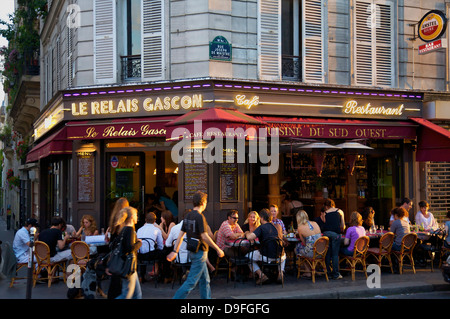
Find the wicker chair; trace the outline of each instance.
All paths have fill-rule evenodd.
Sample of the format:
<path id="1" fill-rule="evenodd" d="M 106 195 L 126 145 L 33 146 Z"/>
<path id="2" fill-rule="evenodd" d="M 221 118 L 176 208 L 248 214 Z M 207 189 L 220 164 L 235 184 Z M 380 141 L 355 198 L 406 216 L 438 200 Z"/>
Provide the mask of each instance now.
<path id="1" fill-rule="evenodd" d="M 395 236 L 393 232 L 389 232 L 387 233 L 386 233 L 380 238 L 379 247 L 368 248 L 367 253 L 367 257 L 372 256 L 376 259 L 377 263 L 381 270 L 382 265 L 382 261 L 384 257 L 388 260 L 390 269 L 392 273 L 394 273 L 393 268 L 391 257 L 391 251 Z"/>
<path id="2" fill-rule="evenodd" d="M 367 277 L 366 263 L 365 261 L 370 239 L 368 236 L 362 236 L 357 239 L 355 243 L 354 252 L 352 256 L 341 255 L 340 262 L 344 262 L 349 265 L 350 268 L 344 269 L 346 268 L 340 268 L 343 270 L 350 270 L 352 274 L 352 280 L 355 281 L 355 272 L 360 270 L 356 270 L 356 266 L 359 262 L 363 266 L 363 270 L 361 270 L 365 273 L 366 279 Z"/>
<path id="3" fill-rule="evenodd" d="M 301 267 L 303 264 L 307 264 L 311 270 L 303 272 L 311 272 L 312 282 L 315 283 L 315 277 L 316 273 L 325 275 L 327 281 L 329 280 L 328 278 L 325 260 L 329 245 L 329 237 L 323 236 L 315 241 L 313 248 L 313 257 L 309 257 L 297 255 L 297 265 L 298 273 L 297 278 L 299 278 L 301 274 Z M 317 268 L 318 264 L 322 266 L 322 271 L 318 273 Z"/>
<path id="4" fill-rule="evenodd" d="M 34 272 L 33 287 L 36 285 L 36 280 L 48 280 L 48 287 L 50 287 L 53 279 L 58 278 L 62 278 L 66 284 L 66 260 L 55 262 L 50 262 L 50 249 L 48 245 L 44 242 L 40 241 L 35 241 L 35 254 L 37 265 Z M 38 279 L 39 273 L 44 269 L 48 272 L 47 278 L 42 278 Z M 61 275 L 54 275 L 55 272 L 60 270 L 64 273 Z"/>
<path id="5" fill-rule="evenodd" d="M 392 254 L 396 257 L 399 262 L 399 270 L 401 275 L 403 273 L 404 259 L 406 257 L 408 257 L 414 274 L 415 274 L 415 268 L 414 264 L 413 251 L 417 241 L 417 234 L 415 233 L 407 233 L 402 239 L 401 247 L 400 251 L 392 251 Z"/>
<path id="6" fill-rule="evenodd" d="M 88 244 L 82 241 L 76 241 L 72 243 L 71 248 L 71 252 L 73 260 L 73 263 L 79 266 L 82 271 L 82 272 L 86 270 L 86 265 L 90 258 L 90 254 L 89 256 L 90 250 Z"/>

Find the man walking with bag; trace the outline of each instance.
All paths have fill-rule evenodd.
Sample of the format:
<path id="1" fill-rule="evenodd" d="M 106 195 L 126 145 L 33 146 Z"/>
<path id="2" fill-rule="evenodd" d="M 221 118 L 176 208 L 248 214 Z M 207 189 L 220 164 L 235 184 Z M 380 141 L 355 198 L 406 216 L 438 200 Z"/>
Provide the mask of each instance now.
<path id="1" fill-rule="evenodd" d="M 167 257 L 167 261 L 173 261 L 178 253 L 185 234 L 187 237 L 188 243 L 187 247 L 190 252 L 191 265 L 189 274 L 186 280 L 174 295 L 174 299 L 185 299 L 192 290 L 199 284 L 200 296 L 203 299 L 211 299 L 210 280 L 206 262 L 208 257 L 208 250 L 210 246 L 216 250 L 219 257 L 223 257 L 224 253 L 214 242 L 207 233 L 208 227 L 206 220 L 203 214 L 207 204 L 207 194 L 197 190 L 193 197 L 193 203 L 194 207 L 192 211 L 187 214 L 183 222 L 183 225 L 173 251 Z"/>

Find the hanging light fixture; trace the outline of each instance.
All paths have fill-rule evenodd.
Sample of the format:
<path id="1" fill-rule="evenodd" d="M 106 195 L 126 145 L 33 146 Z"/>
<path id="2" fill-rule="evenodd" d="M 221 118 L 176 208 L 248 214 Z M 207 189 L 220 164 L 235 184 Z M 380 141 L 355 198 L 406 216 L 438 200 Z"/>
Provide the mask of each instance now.
<path id="1" fill-rule="evenodd" d="M 324 142 L 315 142 L 302 146 L 298 148 L 305 149 L 311 149 L 312 151 L 312 155 L 317 175 L 320 177 L 322 173 L 323 167 L 323 163 L 326 155 L 326 151 L 329 150 L 339 149 L 339 147 L 334 146 Z"/>
<path id="2" fill-rule="evenodd" d="M 372 150 L 373 148 L 354 141 L 348 141 L 337 145 L 337 147 L 339 147 L 345 150 L 345 164 L 350 175 L 353 175 L 357 156 L 358 156 L 358 150 Z"/>

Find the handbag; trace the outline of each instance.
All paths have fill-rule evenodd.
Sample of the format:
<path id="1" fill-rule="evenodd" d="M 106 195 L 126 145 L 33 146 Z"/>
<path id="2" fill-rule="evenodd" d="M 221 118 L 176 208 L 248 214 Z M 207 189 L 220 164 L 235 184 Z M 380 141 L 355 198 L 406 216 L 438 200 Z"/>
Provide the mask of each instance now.
<path id="1" fill-rule="evenodd" d="M 123 231 L 121 234 L 119 243 L 117 244 L 111 252 L 110 258 L 108 264 L 108 269 L 111 274 L 119 277 L 126 278 L 132 274 L 133 274 L 136 268 L 136 261 L 134 257 L 133 253 L 129 253 L 124 256 L 122 251 Z"/>
<path id="2" fill-rule="evenodd" d="M 186 248 L 187 250 L 195 253 L 198 252 L 200 245 L 200 240 L 195 238 L 189 238 L 188 236 L 187 240 L 187 244 Z"/>

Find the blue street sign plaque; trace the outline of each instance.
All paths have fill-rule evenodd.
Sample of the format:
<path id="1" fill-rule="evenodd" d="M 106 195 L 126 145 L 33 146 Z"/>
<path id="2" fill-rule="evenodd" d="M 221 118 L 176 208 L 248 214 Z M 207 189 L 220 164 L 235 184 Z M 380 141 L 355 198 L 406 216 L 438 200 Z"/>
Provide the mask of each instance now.
<path id="1" fill-rule="evenodd" d="M 216 36 L 213 41 L 209 43 L 209 58 L 213 60 L 230 61 L 232 60 L 232 45 L 227 41 L 225 37 L 221 36 Z"/>

